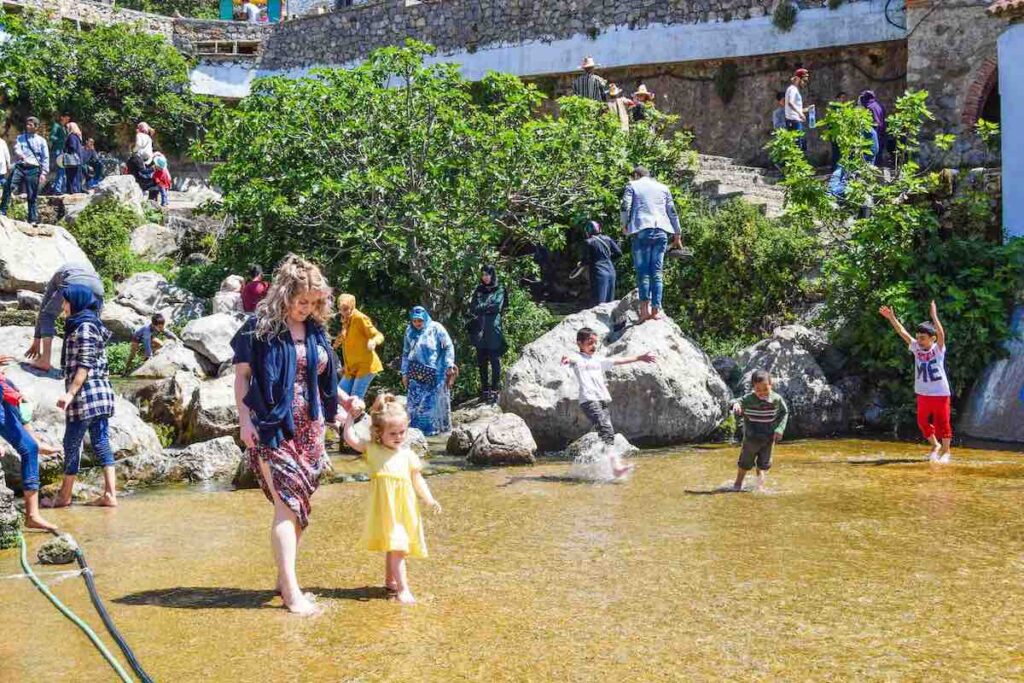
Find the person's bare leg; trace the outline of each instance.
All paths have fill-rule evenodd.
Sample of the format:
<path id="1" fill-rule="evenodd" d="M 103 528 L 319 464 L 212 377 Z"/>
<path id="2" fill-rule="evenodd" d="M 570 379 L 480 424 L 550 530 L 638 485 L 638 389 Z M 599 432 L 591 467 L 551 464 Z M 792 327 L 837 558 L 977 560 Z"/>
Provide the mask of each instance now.
<path id="1" fill-rule="evenodd" d="M 396 598 L 400 602 L 404 604 L 415 604 L 416 601 L 409 587 L 407 576 L 405 557 L 405 553 L 399 552 L 388 553 L 392 556 L 392 573 L 396 579 L 398 592 Z"/>
<path id="2" fill-rule="evenodd" d="M 934 434 L 928 437 L 929 444 L 931 445 L 931 449 L 929 455 L 929 460 L 935 462 L 933 461 L 938 461 L 941 448 L 941 444 Z"/>
<path id="3" fill-rule="evenodd" d="M 385 554 L 385 588 L 387 591 L 397 593 L 398 591 L 398 583 L 393 572 L 393 566 L 392 553 L 389 552 Z"/>
<path id="4" fill-rule="evenodd" d="M 651 311 L 649 301 L 640 301 L 640 322 L 643 322 L 649 319 Z"/>
<path id="5" fill-rule="evenodd" d="M 40 355 L 32 361 L 32 367 L 42 371 L 49 372 L 52 368 L 51 356 L 52 350 L 52 337 L 42 337 L 40 347 Z"/>
<path id="6" fill-rule="evenodd" d="M 767 475 L 767 470 L 757 469 L 757 480 L 756 491 L 764 491 Z"/>
<path id="7" fill-rule="evenodd" d="M 747 471 L 741 468 L 737 468 L 737 475 L 733 487 L 734 491 L 741 491 L 742 487 Z"/>
<path id="8" fill-rule="evenodd" d="M 294 513 L 281 499 L 274 488 L 269 465 L 264 461 L 259 462 L 264 479 L 272 493 L 274 504 L 274 516 L 271 528 L 271 542 L 278 573 L 277 583 L 285 606 L 293 613 L 304 616 L 316 614 L 317 606 L 304 595 L 298 583 L 296 573 L 296 559 L 299 534 L 299 525 Z"/>
<path id="9" fill-rule="evenodd" d="M 46 520 L 40 515 L 39 508 L 39 496 L 38 491 L 24 491 L 25 509 L 26 513 L 25 526 L 32 529 L 39 529 L 49 531 L 53 531 L 57 529 L 56 525 Z"/>
<path id="10" fill-rule="evenodd" d="M 943 438 L 941 441 L 941 448 L 938 461 L 941 463 L 946 464 L 950 462 L 951 458 L 951 438 Z"/>
<path id="11" fill-rule="evenodd" d="M 117 507 L 116 482 L 116 475 L 114 465 L 103 466 L 103 470 L 104 492 L 98 497 L 87 505 L 102 507 Z"/>
<path id="12" fill-rule="evenodd" d="M 72 502 L 72 496 L 76 475 L 65 475 L 60 489 L 56 497 L 43 500 L 41 504 L 43 508 L 61 508 L 70 506 Z"/>

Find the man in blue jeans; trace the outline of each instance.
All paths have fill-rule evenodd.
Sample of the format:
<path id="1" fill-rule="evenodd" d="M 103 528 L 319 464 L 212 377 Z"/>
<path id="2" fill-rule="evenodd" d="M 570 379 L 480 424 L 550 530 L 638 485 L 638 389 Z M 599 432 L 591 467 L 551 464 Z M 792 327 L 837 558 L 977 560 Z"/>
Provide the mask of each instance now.
<path id="1" fill-rule="evenodd" d="M 28 212 L 28 221 L 35 224 L 38 220 L 37 199 L 39 189 L 45 185 L 46 177 L 46 170 L 49 166 L 50 160 L 49 150 L 45 140 L 36 133 L 39 122 L 36 117 L 27 117 L 24 133 L 18 135 L 14 146 L 13 169 L 6 179 L 0 204 L 0 214 L 7 215 L 12 194 L 24 190 L 27 198 Z"/>
<path id="2" fill-rule="evenodd" d="M 650 173 L 644 166 L 636 166 L 631 174 L 632 179 L 625 188 L 621 204 L 621 219 L 624 234 L 632 238 L 632 254 L 641 304 L 641 322 L 659 317 L 662 306 L 663 284 L 662 271 L 669 238 L 671 234 L 674 248 L 682 248 L 680 225 L 671 192 L 668 187 L 650 177 Z"/>

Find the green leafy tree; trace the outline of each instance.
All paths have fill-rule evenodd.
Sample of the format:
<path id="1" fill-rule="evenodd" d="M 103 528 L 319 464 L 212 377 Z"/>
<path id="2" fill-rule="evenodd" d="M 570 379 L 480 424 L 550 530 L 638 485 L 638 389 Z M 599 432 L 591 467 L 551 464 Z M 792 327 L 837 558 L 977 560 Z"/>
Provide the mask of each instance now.
<path id="1" fill-rule="evenodd" d="M 164 145 L 171 148 L 183 147 L 196 135 L 201 123 L 214 105 L 212 101 L 192 95 L 189 88 L 189 62 L 165 39 L 125 25 L 98 26 L 88 31 L 80 31 L 69 25 L 51 23 L 39 13 L 11 14 L 0 11 L 0 25 L 10 38 L 0 44 L 0 100 L 19 120 L 31 114 L 50 119 L 63 111 L 69 112 L 88 134 L 94 135 L 101 146 L 108 146 L 115 142 L 118 131 L 144 120 L 156 128 Z"/>
<path id="2" fill-rule="evenodd" d="M 895 168 L 886 175 L 865 158 L 870 150 L 870 115 L 865 109 L 833 102 L 823 123 L 822 137 L 838 144 L 846 177 L 845 193 L 833 197 L 795 145 L 795 133 L 778 131 L 767 146 L 772 157 L 784 170 L 787 193 L 787 220 L 820 232 L 827 254 L 824 263 L 826 318 L 834 326 L 836 341 L 849 352 L 859 369 L 897 405 L 910 404 L 913 384 L 912 367 L 902 343 L 876 311 L 882 304 L 892 306 L 907 325 L 926 319 L 929 301 L 936 300 L 950 341 L 949 369 L 955 395 L 962 396 L 988 363 L 1000 356 L 1009 332 L 1009 313 L 1021 280 L 1021 263 L 1024 241 L 985 240 L 985 230 L 942 230 L 934 199 L 947 174 L 920 166 L 917 162 L 923 123 L 934 118 L 926 106 L 927 92 L 919 91 L 901 95 L 887 124 L 896 143 Z M 952 211 L 973 211 L 972 207 L 954 204 Z M 977 201 L 969 192 L 960 201 L 970 203 Z"/>
<path id="3" fill-rule="evenodd" d="M 516 276 L 529 269 L 528 259 L 519 258 L 535 243 L 556 249 L 564 244 L 567 228 L 586 217 L 606 220 L 616 215 L 619 193 L 631 163 L 645 162 L 656 171 L 671 171 L 689 155 L 685 138 L 661 140 L 656 131 L 643 127 L 623 136 L 599 103 L 573 98 L 561 100 L 559 117 L 537 115 L 543 95 L 536 88 L 510 76 L 492 73 L 475 85 L 463 79 L 454 64 L 423 64 L 430 47 L 412 42 L 406 47 L 377 50 L 360 66 L 350 70 L 321 70 L 303 79 L 271 78 L 256 81 L 251 94 L 234 109 L 219 111 L 198 154 L 223 161 L 214 172 L 214 181 L 224 189 L 224 207 L 238 222 L 219 247 L 222 257 L 239 265 L 253 259 L 272 264 L 288 251 L 301 251 L 326 264 L 334 277 L 348 288 L 359 282 L 386 285 L 408 301 L 423 303 L 444 316 L 461 310 L 476 282 L 480 264 L 490 261 Z"/>

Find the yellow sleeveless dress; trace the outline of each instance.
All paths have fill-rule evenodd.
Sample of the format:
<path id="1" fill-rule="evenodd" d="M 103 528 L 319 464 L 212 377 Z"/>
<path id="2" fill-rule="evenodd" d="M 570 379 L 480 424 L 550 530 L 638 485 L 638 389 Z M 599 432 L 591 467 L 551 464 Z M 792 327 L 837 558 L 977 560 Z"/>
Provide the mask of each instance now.
<path id="1" fill-rule="evenodd" d="M 409 447 L 403 447 L 396 450 L 371 442 L 363 456 L 370 470 L 370 486 L 364 532 L 361 542 L 367 550 L 383 552 L 405 552 L 411 557 L 427 557 L 427 550 L 422 522 L 411 478 L 412 472 L 422 470 L 421 460 Z"/>

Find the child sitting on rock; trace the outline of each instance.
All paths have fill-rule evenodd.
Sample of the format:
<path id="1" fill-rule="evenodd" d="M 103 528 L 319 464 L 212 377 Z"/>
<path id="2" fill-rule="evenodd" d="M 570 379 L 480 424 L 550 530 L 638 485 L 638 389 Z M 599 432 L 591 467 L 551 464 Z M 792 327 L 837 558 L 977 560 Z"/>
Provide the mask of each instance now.
<path id="1" fill-rule="evenodd" d="M 772 379 L 770 373 L 764 370 L 756 370 L 751 377 L 752 391 L 735 403 L 733 409 L 735 414 L 744 416 L 744 438 L 738 462 L 737 476 L 733 487 L 735 491 L 740 491 L 747 472 L 756 466 L 757 470 L 757 490 L 763 490 L 768 470 L 771 468 L 773 445 L 782 439 L 788 419 L 788 408 L 783 398 L 772 390 Z"/>
<path id="2" fill-rule="evenodd" d="M 632 357 L 612 358 L 595 358 L 594 354 L 597 348 L 598 340 L 596 332 L 587 326 L 577 331 L 578 353 L 561 358 L 561 364 L 571 366 L 576 376 L 579 387 L 579 405 L 587 417 L 596 428 L 601 439 L 606 445 L 613 473 L 616 478 L 622 477 L 632 469 L 633 465 L 624 463 L 611 447 L 614 443 L 615 432 L 608 409 L 611 399 L 606 380 L 605 373 L 614 366 L 640 362 L 652 363 L 656 361 L 654 354 L 647 353 Z"/>

